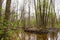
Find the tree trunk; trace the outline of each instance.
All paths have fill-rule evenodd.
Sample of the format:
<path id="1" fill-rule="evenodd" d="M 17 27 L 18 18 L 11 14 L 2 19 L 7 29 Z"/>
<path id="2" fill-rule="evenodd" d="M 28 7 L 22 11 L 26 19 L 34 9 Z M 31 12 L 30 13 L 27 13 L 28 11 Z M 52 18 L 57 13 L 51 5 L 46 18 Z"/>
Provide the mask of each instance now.
<path id="1" fill-rule="evenodd" d="M 38 9 L 37 10 L 38 7 L 38 0 L 37 0 L 37 4 L 36 6 L 36 1 L 34 0 L 34 5 L 35 9 L 36 21 L 36 25 L 38 28 L 38 11 L 37 13 Z"/>
<path id="2" fill-rule="evenodd" d="M 22 27 L 25 27 L 25 19 L 24 15 L 25 17 L 24 7 L 24 5 L 21 11 L 21 17 Z"/>
<path id="3" fill-rule="evenodd" d="M 2 0 L 0 0 L 0 19 L 1 21 L 1 17 L 2 13 L 1 15 L 2 5 Z"/>
<path id="4" fill-rule="evenodd" d="M 5 19 L 6 21 L 10 19 L 10 12 L 11 0 L 7 0 L 6 5 L 5 15 Z"/>
<path id="5" fill-rule="evenodd" d="M 28 27 L 30 27 L 30 2 L 29 0 L 29 5 L 28 6 L 29 10 L 28 15 Z"/>
<path id="6" fill-rule="evenodd" d="M 8 36 L 7 35 L 7 33 L 6 35 L 8 25 L 6 24 L 8 24 L 7 21 L 9 21 L 10 17 L 10 10 L 11 0 L 7 0 L 6 5 L 5 16 L 4 22 L 5 24 L 6 30 L 5 28 L 4 35 L 4 40 L 9 40 L 5 38 Z"/>

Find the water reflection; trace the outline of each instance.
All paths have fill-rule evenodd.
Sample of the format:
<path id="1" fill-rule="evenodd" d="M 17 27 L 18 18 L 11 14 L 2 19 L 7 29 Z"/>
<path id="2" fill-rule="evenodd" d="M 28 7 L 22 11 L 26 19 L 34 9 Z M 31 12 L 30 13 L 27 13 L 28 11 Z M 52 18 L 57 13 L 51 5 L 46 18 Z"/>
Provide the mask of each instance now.
<path id="1" fill-rule="evenodd" d="M 21 40 L 60 40 L 60 32 L 58 32 L 54 33 L 44 34 L 39 35 L 41 34 L 37 34 L 25 33 L 20 33 L 19 35 Z"/>
<path id="2" fill-rule="evenodd" d="M 58 36 L 57 40 L 60 40 L 60 32 L 58 32 Z"/>

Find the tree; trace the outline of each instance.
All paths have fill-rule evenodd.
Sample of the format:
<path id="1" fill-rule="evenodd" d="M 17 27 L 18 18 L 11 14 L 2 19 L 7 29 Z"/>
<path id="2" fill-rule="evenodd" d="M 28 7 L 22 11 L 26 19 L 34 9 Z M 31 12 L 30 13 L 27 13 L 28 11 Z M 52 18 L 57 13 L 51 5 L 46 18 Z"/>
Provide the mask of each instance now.
<path id="1" fill-rule="evenodd" d="M 0 0 L 0 16 L 1 14 L 2 4 L 2 0 Z"/>
<path id="2" fill-rule="evenodd" d="M 5 25 L 5 27 L 8 27 L 7 23 L 8 24 L 7 22 L 10 20 L 10 10 L 11 0 L 7 0 L 6 2 L 6 6 L 5 15 L 4 21 Z M 7 29 L 5 29 L 4 34 L 4 40 L 9 40 L 5 38 L 7 37 L 6 31 L 7 33 Z"/>
<path id="3" fill-rule="evenodd" d="M 25 21 L 24 14 L 25 16 L 24 9 L 24 5 L 21 11 L 21 17 L 22 27 L 25 27 Z"/>
<path id="4" fill-rule="evenodd" d="M 5 19 L 6 21 L 10 19 L 10 12 L 11 0 L 7 0 L 6 5 L 5 15 Z"/>
<path id="5" fill-rule="evenodd" d="M 38 16 L 39 14 L 38 10 L 39 12 L 38 8 L 39 4 L 39 0 L 37 0 L 37 3 L 36 0 L 34 0 L 34 6 L 36 18 L 36 25 L 38 29 L 39 25 L 38 23 L 39 21 L 38 20 L 40 19 L 38 17 L 40 16 Z"/>
<path id="6" fill-rule="evenodd" d="M 47 10 L 48 8 L 46 8 L 47 7 L 47 2 L 45 0 L 43 0 L 43 2 L 41 0 L 39 0 L 37 5 L 38 5 L 38 9 L 37 10 L 39 11 L 37 13 L 38 14 L 38 17 L 39 19 L 37 19 L 38 20 L 38 25 L 40 28 L 46 28 L 47 25 L 47 21 L 46 21 L 47 20 Z M 43 9 L 42 9 L 43 6 Z M 43 4 L 42 3 L 43 3 Z M 39 4 L 39 5 L 38 5 Z"/>
<path id="7" fill-rule="evenodd" d="M 2 0 L 0 0 L 0 19 L 1 21 L 1 17 L 2 13 L 1 14 L 2 6 Z"/>
<path id="8" fill-rule="evenodd" d="M 31 1 L 29 1 L 28 8 L 29 8 L 28 17 L 28 25 L 30 28 L 30 7 Z"/>

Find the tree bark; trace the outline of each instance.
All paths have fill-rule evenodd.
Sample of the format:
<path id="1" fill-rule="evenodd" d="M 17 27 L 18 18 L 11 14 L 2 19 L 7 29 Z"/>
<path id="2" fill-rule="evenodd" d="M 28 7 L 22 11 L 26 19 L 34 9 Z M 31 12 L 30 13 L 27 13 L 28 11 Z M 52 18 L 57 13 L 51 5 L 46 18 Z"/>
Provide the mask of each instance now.
<path id="1" fill-rule="evenodd" d="M 6 21 L 10 19 L 10 12 L 11 0 L 7 0 L 6 5 L 5 15 L 5 19 Z"/>
<path id="2" fill-rule="evenodd" d="M 6 39 L 7 35 L 6 32 L 7 34 L 7 26 L 8 28 L 7 22 L 9 21 L 10 17 L 10 10 L 11 0 L 7 0 L 6 5 L 5 15 L 4 22 L 6 26 L 5 25 L 6 28 L 4 32 L 4 40 L 7 40 L 9 39 Z"/>
<path id="3" fill-rule="evenodd" d="M 21 11 L 21 17 L 22 27 L 25 27 L 25 17 L 23 16 L 25 16 L 24 5 Z"/>
<path id="4" fill-rule="evenodd" d="M 0 19 L 1 21 L 1 17 L 2 13 L 1 15 L 2 7 L 2 0 L 0 0 Z"/>

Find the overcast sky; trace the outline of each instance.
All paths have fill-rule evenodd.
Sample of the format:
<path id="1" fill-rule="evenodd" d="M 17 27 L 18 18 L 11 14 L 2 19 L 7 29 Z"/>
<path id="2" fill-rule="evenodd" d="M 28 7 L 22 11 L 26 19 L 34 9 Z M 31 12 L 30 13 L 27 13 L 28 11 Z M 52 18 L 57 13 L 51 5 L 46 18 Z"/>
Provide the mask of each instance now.
<path id="1" fill-rule="evenodd" d="M 60 0 L 55 0 L 55 10 L 58 18 L 60 14 L 60 11 L 58 14 L 58 10 L 60 10 Z"/>
<path id="2" fill-rule="evenodd" d="M 60 9 L 60 0 L 56 0 L 55 3 L 55 5 L 56 9 Z"/>
<path id="3" fill-rule="evenodd" d="M 55 11 L 58 16 L 60 13 L 58 15 L 58 10 L 60 10 L 60 0 L 55 0 Z M 22 1 L 24 0 L 19 0 L 20 2 L 20 4 L 24 3 Z"/>
<path id="4" fill-rule="evenodd" d="M 58 17 L 60 15 L 60 11 L 58 15 L 58 10 L 60 10 L 60 0 L 55 0 L 55 11 Z M 23 0 L 19 0 L 18 2 L 20 6 L 21 5 L 23 4 Z M 16 0 L 11 0 L 14 1 Z M 5 4 L 4 3 L 4 5 L 5 5 Z"/>

